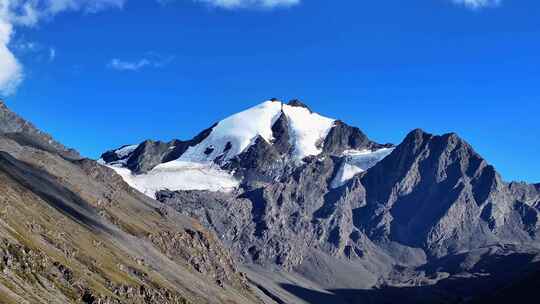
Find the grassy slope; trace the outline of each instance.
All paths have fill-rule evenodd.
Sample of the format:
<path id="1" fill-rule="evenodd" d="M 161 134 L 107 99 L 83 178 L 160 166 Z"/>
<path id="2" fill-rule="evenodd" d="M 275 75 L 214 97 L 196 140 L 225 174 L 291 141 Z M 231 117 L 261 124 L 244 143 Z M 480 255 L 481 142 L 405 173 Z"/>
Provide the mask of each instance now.
<path id="1" fill-rule="evenodd" d="M 3 257 L 0 280 L 0 303 L 23 303 L 22 299 L 32 303 L 77 303 L 99 298 L 122 303 L 240 303 L 254 303 L 259 302 L 246 285 L 243 277 L 235 269 L 234 263 L 227 252 L 215 238 L 197 223 L 170 210 L 161 210 L 159 204 L 130 189 L 116 174 L 92 161 L 67 161 L 55 154 L 30 147 L 23 147 L 11 139 L 0 137 L 0 158 L 0 257 Z M 174 235 L 174 241 L 163 239 Z"/>

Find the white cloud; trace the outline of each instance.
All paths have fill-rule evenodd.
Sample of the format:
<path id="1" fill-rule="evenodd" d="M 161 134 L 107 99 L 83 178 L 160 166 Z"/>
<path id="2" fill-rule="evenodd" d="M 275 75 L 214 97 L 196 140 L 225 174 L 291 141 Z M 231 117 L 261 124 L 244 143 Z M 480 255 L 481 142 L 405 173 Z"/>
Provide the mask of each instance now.
<path id="1" fill-rule="evenodd" d="M 145 59 L 142 59 L 138 61 L 124 61 L 116 58 L 111 60 L 107 66 L 110 68 L 120 71 L 137 71 L 144 67 L 145 67 L 151 64 L 149 60 Z"/>
<path id="2" fill-rule="evenodd" d="M 5 95 L 12 94 L 23 79 L 23 68 L 9 47 L 16 27 L 32 27 L 37 25 L 40 21 L 52 19 L 57 14 L 68 11 L 81 11 L 87 13 L 95 13 L 102 10 L 110 8 L 122 8 L 126 0 L 0 0 L 0 94 Z M 57 53 L 52 47 L 49 51 L 49 59 L 53 61 Z M 20 47 L 26 48 L 30 52 L 34 46 L 31 43 Z"/>
<path id="3" fill-rule="evenodd" d="M 162 57 L 154 53 L 150 53 L 147 57 L 134 61 L 126 61 L 116 58 L 112 59 L 107 65 L 107 67 L 119 71 L 137 71 L 145 67 L 160 68 L 166 65 L 172 61 L 174 57 Z"/>
<path id="4" fill-rule="evenodd" d="M 490 7 L 494 7 L 499 6 L 502 2 L 502 0 L 452 0 L 454 3 L 465 6 L 472 9 L 478 9 Z"/>
<path id="5" fill-rule="evenodd" d="M 41 20 L 51 18 L 60 13 L 68 11 L 82 11 L 86 13 L 95 13 L 105 9 L 114 8 L 122 8 L 127 0 L 0 0 L 0 14 L 11 22 L 16 25 L 34 26 Z"/>
<path id="6" fill-rule="evenodd" d="M 12 25 L 0 19 L 0 95 L 8 95 L 12 94 L 23 79 L 23 72 L 20 64 L 8 48 L 8 45 L 12 36 Z"/>
<path id="7" fill-rule="evenodd" d="M 228 9 L 245 8 L 267 8 L 284 7 L 291 6 L 299 4 L 302 0 L 194 0 L 198 2 L 206 3 L 212 6 L 224 8 Z M 162 2 L 164 0 L 157 0 Z"/>
<path id="8" fill-rule="evenodd" d="M 41 44 L 41 43 L 33 41 L 29 41 L 24 38 L 19 36 L 17 39 L 13 39 L 9 44 L 10 51 L 17 57 L 25 57 L 34 61 L 41 62 L 47 61 L 48 62 L 53 62 L 56 57 L 56 50 L 54 47 Z"/>

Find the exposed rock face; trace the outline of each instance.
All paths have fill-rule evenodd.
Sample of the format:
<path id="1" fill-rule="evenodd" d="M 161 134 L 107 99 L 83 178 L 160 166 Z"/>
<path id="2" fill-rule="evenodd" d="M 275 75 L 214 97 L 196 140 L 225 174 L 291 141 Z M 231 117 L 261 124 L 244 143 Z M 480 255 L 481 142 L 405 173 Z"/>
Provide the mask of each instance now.
<path id="1" fill-rule="evenodd" d="M 247 284 L 245 276 L 240 273 L 229 252 L 214 235 L 195 221 L 133 190 L 112 170 L 89 159 L 67 159 L 63 150 L 44 149 L 40 146 L 22 144 L 11 135 L 20 133 L 10 133 L 10 135 L 0 134 L 0 273 L 0 302 L 8 304 L 17 303 L 165 303 L 262 303 Z"/>
<path id="2" fill-rule="evenodd" d="M 277 121 L 273 124 L 272 128 L 272 132 L 274 139 L 273 145 L 275 149 L 279 154 L 283 155 L 287 155 L 291 153 L 291 145 L 290 141 L 291 139 L 289 127 L 289 122 L 287 116 L 282 112 Z"/>
<path id="3" fill-rule="evenodd" d="M 224 250 L 221 246 L 220 242 L 215 239 L 214 235 L 205 231 L 186 229 L 185 231 L 177 232 L 165 231 L 149 236 L 151 242 L 171 259 L 181 263 L 188 261 L 189 265 L 196 271 L 206 276 L 214 279 L 216 284 L 223 287 L 227 284 L 232 284 L 237 288 L 242 289 L 247 286 L 247 282 L 241 275 L 239 276 L 235 263 L 228 251 Z"/>
<path id="4" fill-rule="evenodd" d="M 465 142 L 453 133 L 437 137 L 415 129 L 391 155 L 372 168 L 360 180 L 366 190 L 365 206 L 355 211 L 355 222 L 373 240 L 394 242 L 411 247 L 424 249 L 428 255 L 439 257 L 452 253 L 503 243 L 527 243 L 536 242 L 538 209 L 534 208 L 533 188 L 527 187 L 529 192 L 522 195 L 521 201 L 510 188 L 516 188 L 503 182 L 493 167 L 489 165 Z"/>
<path id="5" fill-rule="evenodd" d="M 21 145 L 26 146 L 36 147 L 41 149 L 58 153 L 67 158 L 73 159 L 77 159 L 81 158 L 77 151 L 68 148 L 57 142 L 49 135 L 39 130 L 31 123 L 25 120 L 15 113 L 9 110 L 3 101 L 0 99 L 0 133 L 16 141 Z"/>
<path id="6" fill-rule="evenodd" d="M 259 185 L 271 182 L 283 175 L 288 165 L 288 161 L 277 151 L 275 147 L 270 144 L 260 137 L 258 137 L 255 141 L 253 145 L 248 148 L 247 151 L 223 165 L 223 168 L 235 172 L 235 175 L 242 180 L 246 188 L 257 188 Z"/>
<path id="7" fill-rule="evenodd" d="M 387 147 L 392 147 L 392 144 L 381 145 L 372 141 L 358 128 L 349 126 L 341 121 L 336 121 L 335 125 L 330 131 L 324 142 L 324 152 L 333 155 L 340 155 L 347 150 L 362 150 L 366 149 L 370 150 L 374 150 Z"/>
<path id="8" fill-rule="evenodd" d="M 140 173 L 141 172 L 146 172 L 150 170 L 154 167 L 161 163 L 171 149 L 175 147 L 175 142 L 168 143 L 160 142 L 156 142 L 148 140 L 142 143 L 134 150 L 133 154 L 127 160 L 127 167 L 131 169 L 132 171 Z"/>
<path id="9" fill-rule="evenodd" d="M 291 177 L 284 178 L 280 182 L 267 180 L 264 187 L 250 187 L 245 192 L 229 194 L 206 192 L 174 192 L 163 191 L 158 194 L 158 199 L 165 202 L 183 212 L 197 217 L 204 221 L 204 224 L 215 229 L 217 234 L 222 236 L 225 242 L 231 244 L 237 254 L 243 261 L 260 263 L 264 265 L 274 264 L 290 269 L 301 262 L 306 249 L 319 238 L 328 237 L 324 235 L 330 233 L 325 226 L 312 223 L 314 219 L 313 214 L 326 203 L 323 195 L 327 190 L 327 179 L 331 178 L 334 168 L 332 159 L 321 162 L 315 161 L 296 171 Z M 263 184 L 259 178 L 259 186 Z M 334 241 L 338 242 L 336 237 Z"/>

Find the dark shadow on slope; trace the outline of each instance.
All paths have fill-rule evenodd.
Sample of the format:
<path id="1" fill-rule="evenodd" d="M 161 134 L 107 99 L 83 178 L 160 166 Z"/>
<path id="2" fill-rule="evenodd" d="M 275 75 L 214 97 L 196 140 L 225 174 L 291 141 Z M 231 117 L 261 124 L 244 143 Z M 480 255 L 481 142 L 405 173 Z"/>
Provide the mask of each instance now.
<path id="1" fill-rule="evenodd" d="M 257 288 L 264 294 L 278 304 L 287 304 L 287 303 L 277 296 L 275 295 L 268 289 L 262 285 L 256 283 L 255 281 L 251 280 L 248 277 L 248 280 L 251 284 Z"/>
<path id="2" fill-rule="evenodd" d="M 15 181 L 45 201 L 48 205 L 77 222 L 85 226 L 89 229 L 95 232 L 105 232 L 113 235 L 113 231 L 102 222 L 99 215 L 94 208 L 82 199 L 76 194 L 65 187 L 52 176 L 46 172 L 36 168 L 31 165 L 18 160 L 13 157 L 4 151 L 0 151 L 0 171 L 4 172 Z"/>
<path id="3" fill-rule="evenodd" d="M 344 289 L 334 289 L 330 290 L 326 293 L 297 286 L 288 284 L 284 284 L 280 286 L 297 297 L 311 304 L 399 304 L 444 304 L 455 304 L 468 303 L 465 298 L 454 294 L 440 291 L 435 287 L 428 287 L 424 286 L 414 287 L 404 287 L 400 288 L 394 287 L 366 290 Z"/>
<path id="4" fill-rule="evenodd" d="M 72 150 L 61 150 L 45 141 L 38 136 L 30 134 L 20 132 L 18 133 L 5 133 L 1 135 L 16 142 L 20 145 L 24 147 L 29 147 L 40 150 L 46 151 L 53 154 L 56 154 L 68 161 L 73 161 L 81 159 L 80 155 L 76 151 Z"/>
<path id="5" fill-rule="evenodd" d="M 531 263 L 532 255 L 524 254 L 515 255 L 486 257 L 470 272 L 484 271 L 491 273 L 490 277 L 479 273 L 467 277 L 458 275 L 442 280 L 434 285 L 403 287 L 384 287 L 366 290 L 344 289 L 331 289 L 326 293 L 289 284 L 281 284 L 283 289 L 309 303 L 314 304 L 392 304 L 396 303 L 403 304 L 428 304 L 439 303 L 449 304 L 472 303 L 476 304 L 493 303 L 530 303 L 530 301 L 511 301 L 511 299 L 529 299 L 533 295 L 537 296 L 537 292 L 540 285 L 540 263 Z M 444 268 L 449 261 L 447 260 L 440 264 L 439 267 Z M 430 266 L 436 269 L 437 265 Z M 460 262 L 459 257 L 458 260 L 453 262 Z"/>
<path id="6" fill-rule="evenodd" d="M 478 260 L 466 271 L 476 273 L 489 273 L 497 275 L 500 277 L 504 276 L 508 278 L 517 277 L 521 274 L 527 272 L 532 264 L 535 254 L 523 252 L 515 252 L 519 250 L 512 245 L 501 245 L 499 247 L 516 253 L 506 255 L 496 254 L 491 254 L 487 251 L 482 251 L 478 250 L 478 253 L 471 252 L 451 255 L 434 260 L 427 264 L 416 268 L 420 271 L 423 271 L 429 275 L 438 271 L 443 271 L 452 274 L 457 274 L 463 270 L 464 265 L 468 263 L 468 260 Z M 494 246 L 484 248 L 494 248 Z"/>
<path id="7" fill-rule="evenodd" d="M 266 211 L 267 207 L 267 203 L 264 197 L 264 188 L 259 188 L 252 191 L 247 192 L 242 195 L 241 198 L 245 198 L 249 200 L 252 204 L 252 212 L 251 210 L 253 221 L 255 224 L 255 230 L 254 235 L 257 237 L 261 237 L 264 231 L 268 230 L 268 228 L 265 220 Z"/>
<path id="8" fill-rule="evenodd" d="M 493 294 L 473 300 L 471 304 L 496 304 L 519 303 L 530 303 L 536 301 L 532 299 L 537 299 L 540 288 L 540 270 L 527 276 L 521 280 L 517 281 Z"/>

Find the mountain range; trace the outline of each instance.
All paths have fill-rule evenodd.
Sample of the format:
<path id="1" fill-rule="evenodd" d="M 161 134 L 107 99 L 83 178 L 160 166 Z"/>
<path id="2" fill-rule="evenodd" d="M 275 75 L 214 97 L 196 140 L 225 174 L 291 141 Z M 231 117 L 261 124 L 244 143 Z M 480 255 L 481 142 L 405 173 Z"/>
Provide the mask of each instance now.
<path id="1" fill-rule="evenodd" d="M 297 99 L 287 103 L 273 99 L 219 121 L 189 140 L 153 141 L 124 145 L 106 152 L 96 161 L 83 158 L 74 150 L 66 148 L 0 103 L 0 190 L 0 269 L 5 275 L 0 278 L 0 302 L 13 303 L 435 303 L 490 303 L 532 295 L 538 283 L 540 243 L 540 185 L 504 181 L 494 168 L 457 134 L 434 135 L 418 129 L 410 132 L 400 144 L 376 143 L 359 129 L 338 120 L 322 116 Z"/>

